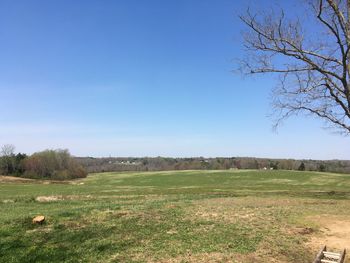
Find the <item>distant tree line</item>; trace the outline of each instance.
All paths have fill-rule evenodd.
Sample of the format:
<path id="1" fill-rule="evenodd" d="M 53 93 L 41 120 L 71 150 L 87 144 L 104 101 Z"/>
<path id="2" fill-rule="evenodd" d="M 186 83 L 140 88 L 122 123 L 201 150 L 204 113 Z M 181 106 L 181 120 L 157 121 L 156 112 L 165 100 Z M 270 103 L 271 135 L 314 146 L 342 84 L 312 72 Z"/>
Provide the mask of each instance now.
<path id="1" fill-rule="evenodd" d="M 0 156 L 0 175 L 8 175 L 39 179 L 46 179 L 61 180 L 87 177 L 87 173 L 82 165 L 78 163 L 76 159 L 71 156 L 68 150 L 47 150 L 35 153 L 29 156 L 22 153 L 15 154 L 15 147 L 12 145 L 5 145 L 1 147 Z"/>
<path id="2" fill-rule="evenodd" d="M 0 175 L 10 175 L 31 178 L 60 180 L 86 177 L 87 173 L 102 172 L 125 171 L 153 171 L 176 170 L 213 170 L 246 169 L 277 170 L 289 170 L 350 173 L 350 160 L 331 160 L 327 161 L 311 160 L 277 159 L 242 157 L 229 157 L 207 158 L 203 157 L 183 158 L 153 157 L 134 158 L 129 156 L 125 158 L 121 157 L 97 158 L 89 157 L 72 157 L 68 150 L 47 150 L 35 153 L 29 156 L 23 153 L 15 153 L 15 147 L 12 145 L 3 145 L 0 150 Z"/>
<path id="3" fill-rule="evenodd" d="M 106 158 L 80 157 L 76 157 L 76 159 L 89 173 L 96 172 L 127 171 L 151 171 L 174 170 L 214 170 L 237 169 L 287 170 L 331 172 L 344 173 L 350 173 L 350 161 L 346 160 L 331 160 L 327 161 L 313 160 L 276 159 L 243 157 L 217 158 L 206 158 L 202 157 L 188 158 L 146 157 L 142 158 L 116 158 L 112 157 Z"/>

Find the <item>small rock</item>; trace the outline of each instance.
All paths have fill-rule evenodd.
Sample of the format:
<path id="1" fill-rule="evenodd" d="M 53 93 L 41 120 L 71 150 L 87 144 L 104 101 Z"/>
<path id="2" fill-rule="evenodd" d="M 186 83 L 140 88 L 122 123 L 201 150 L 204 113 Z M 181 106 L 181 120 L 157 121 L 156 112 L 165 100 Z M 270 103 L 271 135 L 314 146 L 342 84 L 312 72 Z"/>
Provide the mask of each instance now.
<path id="1" fill-rule="evenodd" d="M 34 225 L 35 224 L 42 224 L 45 220 L 45 216 L 39 215 L 41 216 L 38 216 L 34 217 L 32 221 Z"/>

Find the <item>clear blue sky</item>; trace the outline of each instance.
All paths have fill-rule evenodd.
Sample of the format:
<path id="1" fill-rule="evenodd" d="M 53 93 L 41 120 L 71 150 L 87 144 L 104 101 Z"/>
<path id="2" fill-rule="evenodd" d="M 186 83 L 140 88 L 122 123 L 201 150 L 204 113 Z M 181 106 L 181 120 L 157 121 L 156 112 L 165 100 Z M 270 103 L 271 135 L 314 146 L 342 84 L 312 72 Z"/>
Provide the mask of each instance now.
<path id="1" fill-rule="evenodd" d="M 36 1 L 1 0 L 0 8 L 0 144 L 10 143 L 16 146 L 17 151 L 30 153 L 48 148 L 69 148 L 72 154 L 82 156 L 242 156 L 329 159 L 350 159 L 350 138 L 332 134 L 322 128 L 322 121 L 300 117 L 288 120 L 276 133 L 272 131 L 272 120 L 266 116 L 270 113 L 269 96 L 271 89 L 276 83 L 273 77 L 244 78 L 231 72 L 236 67 L 234 59 L 243 55 L 241 36 L 242 26 L 237 17 L 248 5 L 247 1 L 225 0 L 158 0 L 72 1 L 68 0 Z M 259 1 L 256 5 L 269 5 L 274 1 Z"/>

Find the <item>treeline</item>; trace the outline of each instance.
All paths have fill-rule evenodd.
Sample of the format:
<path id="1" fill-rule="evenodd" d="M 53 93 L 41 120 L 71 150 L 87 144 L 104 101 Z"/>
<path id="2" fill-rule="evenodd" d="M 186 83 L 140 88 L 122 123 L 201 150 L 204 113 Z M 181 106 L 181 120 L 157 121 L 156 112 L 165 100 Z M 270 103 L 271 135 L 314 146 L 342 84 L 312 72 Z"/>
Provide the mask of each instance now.
<path id="1" fill-rule="evenodd" d="M 0 175 L 10 175 L 31 178 L 61 180 L 87 177 L 87 173 L 121 171 L 152 171 L 175 170 L 208 170 L 243 169 L 282 170 L 316 171 L 325 172 L 350 173 L 350 161 L 346 160 L 332 160 L 326 161 L 312 160 L 277 159 L 241 157 L 221 158 L 206 158 L 202 157 L 188 158 L 148 157 L 138 158 L 130 158 L 114 157 L 104 158 L 82 157 L 72 157 L 68 150 L 47 150 L 28 155 L 21 153 L 16 154 L 14 146 L 10 145 L 4 145 L 0 151 Z"/>
<path id="2" fill-rule="evenodd" d="M 313 160 L 276 159 L 243 157 L 221 158 L 206 158 L 202 157 L 194 158 L 174 158 L 156 157 L 152 158 L 148 157 L 140 158 L 116 158 L 112 157 L 108 158 L 78 157 L 76 159 L 89 173 L 96 172 L 127 171 L 151 171 L 174 170 L 207 170 L 242 169 L 257 169 L 290 170 L 313 171 L 327 172 L 350 173 L 350 161 L 344 160 L 331 160 L 327 161 Z"/>
<path id="3" fill-rule="evenodd" d="M 25 178 L 42 179 L 63 180 L 67 179 L 82 178 L 87 176 L 87 172 L 82 165 L 78 163 L 76 159 L 71 156 L 68 150 L 47 150 L 35 153 L 29 156 L 22 153 L 15 154 L 15 147 L 12 145 L 5 145 L 1 147 L 0 156 L 0 175 L 7 175 L 25 177 Z"/>

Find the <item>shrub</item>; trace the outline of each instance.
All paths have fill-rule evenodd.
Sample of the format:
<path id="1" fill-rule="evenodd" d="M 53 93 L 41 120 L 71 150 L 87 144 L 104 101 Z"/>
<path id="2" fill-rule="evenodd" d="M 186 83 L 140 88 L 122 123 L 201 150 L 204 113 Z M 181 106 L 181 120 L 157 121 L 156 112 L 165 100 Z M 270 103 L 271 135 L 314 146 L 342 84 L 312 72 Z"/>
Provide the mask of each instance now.
<path id="1" fill-rule="evenodd" d="M 46 150 L 41 152 L 33 153 L 30 157 L 26 158 L 24 162 L 24 166 L 25 170 L 24 177 L 49 179 L 62 180 L 68 179 L 81 178 L 86 177 L 87 174 L 81 165 L 79 165 L 76 161 L 70 154 L 68 150 L 62 150 Z"/>
<path id="2" fill-rule="evenodd" d="M 319 167 L 319 169 L 318 170 L 322 172 L 325 172 L 326 170 L 326 166 L 324 164 L 320 164 Z"/>

